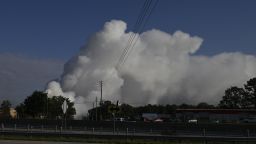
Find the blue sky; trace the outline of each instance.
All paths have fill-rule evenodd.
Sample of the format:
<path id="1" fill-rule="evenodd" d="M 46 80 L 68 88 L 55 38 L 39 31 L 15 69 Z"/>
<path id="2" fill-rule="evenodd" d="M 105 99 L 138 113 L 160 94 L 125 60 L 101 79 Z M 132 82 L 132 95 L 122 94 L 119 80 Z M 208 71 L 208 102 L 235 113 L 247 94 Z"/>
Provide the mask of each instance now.
<path id="1" fill-rule="evenodd" d="M 117 19 L 125 21 L 128 25 L 128 31 L 132 30 L 144 1 L 142 0 L 44 0 L 1 0 L 0 5 L 0 101 L 7 98 L 16 104 L 20 102 L 35 90 L 43 90 L 47 82 L 54 79 L 59 78 L 63 70 L 63 64 L 79 51 L 80 47 L 85 44 L 90 35 L 100 30 L 106 21 Z M 198 36 L 204 39 L 203 44 L 200 49 L 196 54 L 210 56 L 224 52 L 240 52 L 248 54 L 256 55 L 255 45 L 256 47 L 256 21 L 255 17 L 256 11 L 255 6 L 256 0 L 159 0 L 159 3 L 144 29 L 146 30 L 154 28 L 170 33 L 180 30 L 189 34 Z"/>
<path id="2" fill-rule="evenodd" d="M 128 30 L 132 29 L 138 15 L 141 7 L 144 1 L 138 0 L 110 0 L 106 1 L 98 0 L 78 0 L 74 1 L 68 0 L 0 0 L 0 53 L 12 53 L 26 55 L 31 57 L 42 58 L 61 59 L 65 61 L 78 52 L 80 46 L 84 44 L 89 36 L 100 29 L 105 22 L 114 19 L 121 19 L 128 23 Z M 256 21 L 255 17 L 256 11 L 255 7 L 256 1 L 252 0 L 172 0 L 160 0 L 158 5 L 150 19 L 145 29 L 149 29 L 156 28 L 171 33 L 177 30 L 181 30 L 192 35 L 196 35 L 203 38 L 204 42 L 198 54 L 208 55 L 212 55 L 223 52 L 231 52 L 238 51 L 249 54 L 256 55 L 255 45 L 256 39 L 255 35 L 256 31 Z"/>

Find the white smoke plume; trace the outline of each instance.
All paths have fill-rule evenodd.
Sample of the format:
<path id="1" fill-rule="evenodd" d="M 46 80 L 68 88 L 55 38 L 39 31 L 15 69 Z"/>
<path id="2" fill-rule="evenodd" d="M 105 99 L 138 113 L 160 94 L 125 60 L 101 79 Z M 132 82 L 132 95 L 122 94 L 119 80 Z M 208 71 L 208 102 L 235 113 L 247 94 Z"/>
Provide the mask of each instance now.
<path id="1" fill-rule="evenodd" d="M 97 83 L 100 79 L 104 81 L 103 96 L 103 100 L 118 100 L 122 102 L 134 105 L 155 104 L 175 104 L 186 103 L 195 104 L 199 102 L 207 102 L 212 104 L 216 104 L 222 96 L 226 88 L 235 85 L 241 86 L 249 79 L 256 76 L 256 57 L 252 55 L 246 55 L 238 52 L 232 53 L 223 53 L 213 56 L 201 56 L 195 55 L 203 41 L 200 37 L 190 35 L 181 31 L 177 31 L 173 34 L 171 34 L 155 29 L 139 34 L 137 43 L 131 52 L 126 62 L 119 71 L 114 67 L 127 43 L 131 32 L 126 32 L 126 23 L 122 21 L 113 20 L 109 22 L 106 22 L 102 30 L 98 32 L 89 39 L 85 46 L 81 48 L 80 52 L 65 64 L 63 75 L 59 82 L 53 82 L 49 83 L 48 88 L 49 95 L 61 95 L 73 99 L 77 104 L 76 106 L 78 115 L 85 114 L 92 105 L 90 102 L 95 101 L 96 97 L 100 98 L 100 92 Z"/>

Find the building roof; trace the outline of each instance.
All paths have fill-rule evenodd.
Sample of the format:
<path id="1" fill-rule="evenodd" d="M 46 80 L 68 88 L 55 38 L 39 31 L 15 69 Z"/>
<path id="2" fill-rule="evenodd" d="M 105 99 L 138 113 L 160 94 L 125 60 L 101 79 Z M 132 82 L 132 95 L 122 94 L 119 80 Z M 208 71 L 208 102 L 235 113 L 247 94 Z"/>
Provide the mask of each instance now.
<path id="1" fill-rule="evenodd" d="M 195 113 L 199 113 L 200 111 L 200 113 L 205 112 L 211 113 L 222 114 L 236 114 L 245 113 L 252 114 L 256 114 L 256 110 L 254 109 L 176 109 L 176 113 L 191 112 Z"/>

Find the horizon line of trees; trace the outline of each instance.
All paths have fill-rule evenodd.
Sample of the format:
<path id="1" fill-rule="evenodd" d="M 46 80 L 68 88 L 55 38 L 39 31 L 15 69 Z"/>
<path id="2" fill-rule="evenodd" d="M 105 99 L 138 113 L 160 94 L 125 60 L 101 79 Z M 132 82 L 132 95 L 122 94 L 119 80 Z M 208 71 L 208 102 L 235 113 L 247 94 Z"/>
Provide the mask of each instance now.
<path id="1" fill-rule="evenodd" d="M 220 108 L 233 109 L 256 109 L 256 77 L 251 79 L 246 82 L 243 87 L 232 86 L 229 88 L 225 90 L 225 93 L 218 105 Z"/>
<path id="2" fill-rule="evenodd" d="M 186 104 L 185 103 L 178 105 L 174 104 L 160 105 L 155 105 L 149 104 L 144 106 L 140 106 L 134 107 L 128 104 L 122 104 L 120 107 L 120 112 L 116 115 L 121 117 L 124 116 L 129 117 L 133 117 L 137 115 L 141 115 L 143 113 L 153 113 L 170 114 L 174 113 L 176 109 L 189 109 L 193 108 L 198 109 L 256 109 L 256 77 L 249 80 L 245 83 L 243 87 L 232 86 L 226 90 L 222 98 L 217 105 L 212 105 L 205 102 L 202 102 L 196 105 Z M 29 96 L 20 104 L 15 108 L 18 114 L 18 118 L 36 118 L 59 119 L 64 117 L 64 116 L 68 119 L 73 119 L 76 113 L 76 109 L 74 107 L 74 103 L 69 100 L 69 99 L 62 96 L 55 96 L 48 98 L 46 93 L 39 91 L 35 91 Z M 87 119 L 91 119 L 98 120 L 111 118 L 112 114 L 108 110 L 109 106 L 114 105 L 111 101 L 103 101 L 99 107 L 88 110 L 88 114 Z M 10 110 L 11 104 L 8 100 L 4 100 L 1 105 L 0 109 L 2 112 L 6 112 Z M 68 105 L 66 115 L 63 114 L 62 107 L 64 100 L 66 100 Z"/>
<path id="3" fill-rule="evenodd" d="M 48 97 L 46 93 L 39 91 L 34 91 L 31 95 L 26 98 L 23 102 L 16 106 L 16 110 L 18 115 L 17 117 L 22 119 L 26 118 L 41 119 L 64 119 L 62 118 L 70 119 L 74 119 L 74 115 L 76 114 L 76 111 L 74 107 L 74 103 L 69 100 L 69 99 L 62 96 L 58 96 Z M 65 115 L 63 112 L 62 105 L 65 100 L 67 101 L 67 109 Z"/>
<path id="4" fill-rule="evenodd" d="M 69 100 L 69 99 L 62 96 L 58 96 L 48 97 L 46 93 L 39 91 L 35 91 L 32 95 L 27 97 L 24 101 L 24 102 L 17 106 L 16 109 L 18 113 L 19 118 L 35 118 L 54 119 L 60 119 L 65 117 L 67 119 L 73 119 L 75 114 L 76 114 L 76 111 L 74 107 L 74 103 Z M 67 109 L 65 115 L 63 112 L 62 105 L 65 100 L 67 101 Z"/>
<path id="5" fill-rule="evenodd" d="M 128 104 L 122 104 L 120 107 L 120 112 L 115 115 L 118 117 L 127 117 L 133 119 L 137 116 L 141 115 L 143 113 L 149 113 L 170 114 L 174 114 L 176 109 L 256 109 L 256 77 L 247 81 L 243 88 L 240 88 L 236 86 L 231 86 L 230 88 L 226 89 L 224 95 L 217 105 L 212 105 L 205 102 L 202 102 L 196 105 L 186 104 L 185 103 L 178 105 L 174 104 L 170 105 L 171 104 L 163 105 L 154 105 L 150 104 L 143 106 L 134 107 Z M 87 119 L 95 120 L 110 119 L 112 116 L 112 114 L 108 112 L 108 107 L 111 105 L 115 105 L 109 101 L 105 101 L 104 103 L 97 108 L 93 108 L 88 111 L 89 115 Z"/>

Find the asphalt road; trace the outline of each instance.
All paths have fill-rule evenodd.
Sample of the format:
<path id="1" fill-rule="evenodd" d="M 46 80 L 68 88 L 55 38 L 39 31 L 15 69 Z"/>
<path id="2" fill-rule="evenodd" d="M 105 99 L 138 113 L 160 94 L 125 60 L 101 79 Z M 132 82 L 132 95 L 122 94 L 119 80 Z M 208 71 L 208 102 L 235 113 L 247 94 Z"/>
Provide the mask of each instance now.
<path id="1" fill-rule="evenodd" d="M 3 144 L 85 144 L 87 143 L 83 143 L 69 142 L 53 142 L 39 141 L 29 141 L 15 140 L 0 140 L 0 143 Z M 92 144 L 94 143 L 89 143 Z M 96 144 L 95 142 L 94 144 Z"/>

